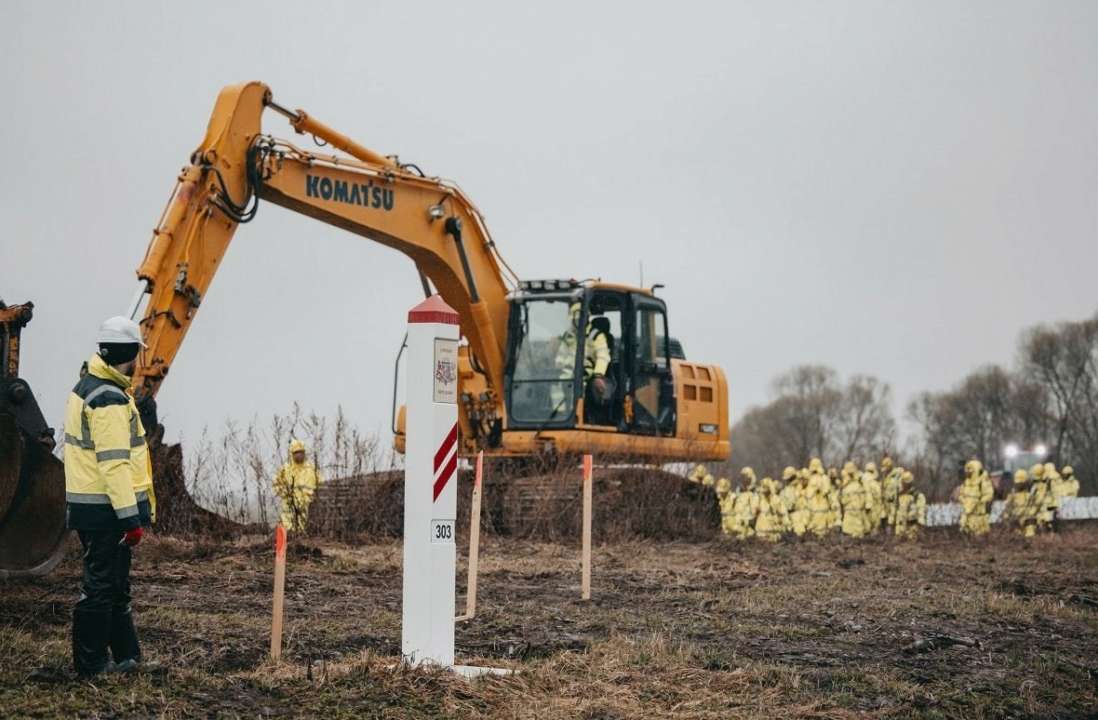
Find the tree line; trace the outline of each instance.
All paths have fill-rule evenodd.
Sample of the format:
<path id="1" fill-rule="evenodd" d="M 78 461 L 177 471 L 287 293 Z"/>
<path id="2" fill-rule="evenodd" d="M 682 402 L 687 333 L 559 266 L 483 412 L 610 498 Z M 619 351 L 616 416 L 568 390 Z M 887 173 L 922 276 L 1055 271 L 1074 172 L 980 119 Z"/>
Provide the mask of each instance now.
<path id="1" fill-rule="evenodd" d="M 847 459 L 864 462 L 888 456 L 915 473 L 916 483 L 931 500 L 945 500 L 961 480 L 964 461 L 976 457 L 992 470 L 1005 466 L 1004 448 L 1013 443 L 1025 449 L 1044 443 L 1051 463 L 1073 465 L 1082 483 L 1080 495 L 1096 494 L 1098 486 L 1098 314 L 1087 320 L 1038 325 L 1022 331 L 1013 368 L 991 363 L 973 371 L 950 390 L 918 393 L 906 406 L 907 432 L 901 434 L 894 413 L 891 386 L 872 375 L 854 375 L 844 381 L 834 369 L 820 365 L 802 365 L 786 371 L 772 381 L 769 403 L 750 408 L 732 428 L 734 466 L 752 466 L 762 476 L 779 477 L 783 466 L 805 466 L 813 456 L 822 458 L 827 466 L 841 466 Z"/>

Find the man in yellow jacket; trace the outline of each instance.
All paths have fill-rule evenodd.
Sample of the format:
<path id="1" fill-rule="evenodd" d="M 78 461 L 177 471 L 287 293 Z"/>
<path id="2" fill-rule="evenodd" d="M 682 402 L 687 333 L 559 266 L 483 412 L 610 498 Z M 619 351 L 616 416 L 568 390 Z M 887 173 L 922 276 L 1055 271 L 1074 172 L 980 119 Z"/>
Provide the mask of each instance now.
<path id="1" fill-rule="evenodd" d="M 131 608 L 130 570 L 133 547 L 139 543 L 155 515 L 155 501 L 145 429 L 132 396 L 127 393 L 140 348 L 144 346 L 139 325 L 128 318 L 113 317 L 103 322 L 97 337 L 99 349 L 87 362 L 87 369 L 69 395 L 66 408 L 64 457 L 68 526 L 76 531 L 83 547 L 83 578 L 81 595 L 73 611 L 72 643 L 74 666 L 78 674 L 86 677 L 105 672 L 130 672 L 140 668 L 141 656 Z"/>
<path id="2" fill-rule="evenodd" d="M 1065 465 L 1057 476 L 1053 478 L 1050 484 L 1051 502 L 1054 527 L 1060 510 L 1062 500 L 1077 497 L 1079 490 L 1079 480 L 1075 478 L 1072 465 Z"/>
<path id="3" fill-rule="evenodd" d="M 981 536 L 987 534 L 990 528 L 989 506 L 994 496 L 994 490 L 980 460 L 971 459 L 964 466 L 965 477 L 957 492 L 962 508 L 962 514 L 960 520 L 960 528 L 963 533 L 973 536 Z"/>
<path id="4" fill-rule="evenodd" d="M 900 471 L 900 484 L 897 494 L 896 510 L 893 514 L 894 530 L 896 537 L 908 540 L 916 539 L 921 529 L 926 526 L 926 513 L 927 505 L 925 495 L 913 488 L 913 474 L 905 469 Z"/>
<path id="5" fill-rule="evenodd" d="M 314 464 L 306 460 L 306 447 L 300 440 L 293 439 L 290 446 L 290 460 L 280 468 L 273 482 L 275 494 L 281 499 L 281 524 L 288 531 L 302 532 L 306 530 L 309 509 L 316 491 L 322 480 Z"/>
<path id="6" fill-rule="evenodd" d="M 848 462 L 844 467 L 841 476 L 841 489 L 840 493 L 843 516 L 841 530 L 844 535 L 854 538 L 861 538 L 868 532 L 867 495 L 865 487 L 862 481 L 864 475 L 860 478 L 853 463 Z"/>
<path id="7" fill-rule="evenodd" d="M 776 542 L 780 540 L 783 533 L 788 524 L 788 516 L 785 507 L 778 494 L 776 481 L 769 477 L 764 477 L 761 483 L 758 495 L 758 511 L 755 518 L 755 536 L 767 542 Z"/>
<path id="8" fill-rule="evenodd" d="M 606 375 L 613 359 L 606 325 L 596 322 L 597 318 L 588 318 L 585 334 L 583 364 L 584 394 L 587 403 L 594 406 L 584 412 L 594 412 L 597 417 L 610 403 L 616 390 L 613 380 Z M 581 304 L 575 301 L 570 307 L 571 322 L 567 330 L 560 336 L 555 362 L 561 380 L 568 380 L 574 377 L 580 330 Z M 555 405 L 560 405 L 566 397 L 564 388 L 557 382 L 551 385 L 551 399 Z"/>

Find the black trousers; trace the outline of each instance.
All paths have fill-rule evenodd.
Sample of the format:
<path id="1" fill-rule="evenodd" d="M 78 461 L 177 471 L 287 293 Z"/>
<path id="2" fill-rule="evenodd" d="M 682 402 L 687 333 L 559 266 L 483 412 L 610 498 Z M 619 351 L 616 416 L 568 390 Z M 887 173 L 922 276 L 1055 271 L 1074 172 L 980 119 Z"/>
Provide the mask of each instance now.
<path id="1" fill-rule="evenodd" d="M 120 530 L 78 530 L 78 535 L 84 549 L 82 593 L 73 611 L 73 657 L 76 671 L 83 675 L 92 675 L 102 671 L 108 664 L 108 649 L 115 662 L 131 659 L 140 662 L 140 650 L 132 616 L 130 584 L 129 576 L 133 550 L 121 542 L 123 534 Z"/>

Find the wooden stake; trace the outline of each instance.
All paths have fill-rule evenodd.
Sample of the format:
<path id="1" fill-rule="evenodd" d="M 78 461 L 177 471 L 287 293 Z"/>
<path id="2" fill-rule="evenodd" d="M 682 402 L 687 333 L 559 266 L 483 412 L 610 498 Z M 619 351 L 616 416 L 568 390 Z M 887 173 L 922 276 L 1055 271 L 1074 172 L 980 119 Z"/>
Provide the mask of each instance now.
<path id="1" fill-rule="evenodd" d="M 458 622 L 472 619 L 475 615 L 476 607 L 478 568 L 479 564 L 479 531 L 481 511 L 481 505 L 483 470 L 483 451 L 479 451 L 477 457 L 475 471 L 475 482 L 472 496 L 470 516 L 470 541 L 467 583 L 467 605 L 465 614 L 457 618 Z"/>
<path id="2" fill-rule="evenodd" d="M 586 600 L 591 600 L 591 542 L 592 520 L 592 486 L 593 462 L 591 454 L 584 454 L 583 459 L 583 505 L 582 528 L 582 566 L 581 599 Z"/>
<path id="3" fill-rule="evenodd" d="M 275 563 L 273 601 L 272 626 L 270 653 L 272 660 L 276 661 L 280 660 L 282 640 L 286 555 L 286 531 L 280 523 L 275 529 Z"/>

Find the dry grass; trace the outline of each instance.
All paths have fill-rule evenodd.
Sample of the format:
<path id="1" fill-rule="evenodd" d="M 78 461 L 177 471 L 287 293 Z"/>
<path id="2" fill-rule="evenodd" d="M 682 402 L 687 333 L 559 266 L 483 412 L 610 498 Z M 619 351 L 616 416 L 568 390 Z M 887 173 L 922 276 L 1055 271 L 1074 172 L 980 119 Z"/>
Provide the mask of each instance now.
<path id="1" fill-rule="evenodd" d="M 389 540 L 359 546 L 300 539 L 290 547 L 285 662 L 273 665 L 267 658 L 272 551 L 262 535 L 224 541 L 157 538 L 139 548 L 135 573 L 136 609 L 146 652 L 172 666 L 167 676 L 79 682 L 68 673 L 68 623 L 80 563 L 75 552 L 48 578 L 0 586 L 0 707 L 5 717 L 323 717 L 619 718 L 648 717 L 1092 717 L 1097 704 L 1098 611 L 1077 598 L 1098 596 L 1098 527 L 1084 526 L 1030 544 L 1014 538 L 971 544 L 950 531 L 932 533 L 917 545 L 883 541 L 761 544 L 630 541 L 601 545 L 596 551 L 593 602 L 578 601 L 579 557 L 574 545 L 489 538 L 482 550 L 479 616 L 457 628 L 459 661 L 514 668 L 518 675 L 467 682 L 442 671 L 399 668 L 401 545 Z M 937 647 L 925 652 L 904 651 L 913 640 L 935 634 L 974 639 L 980 646 Z"/>

